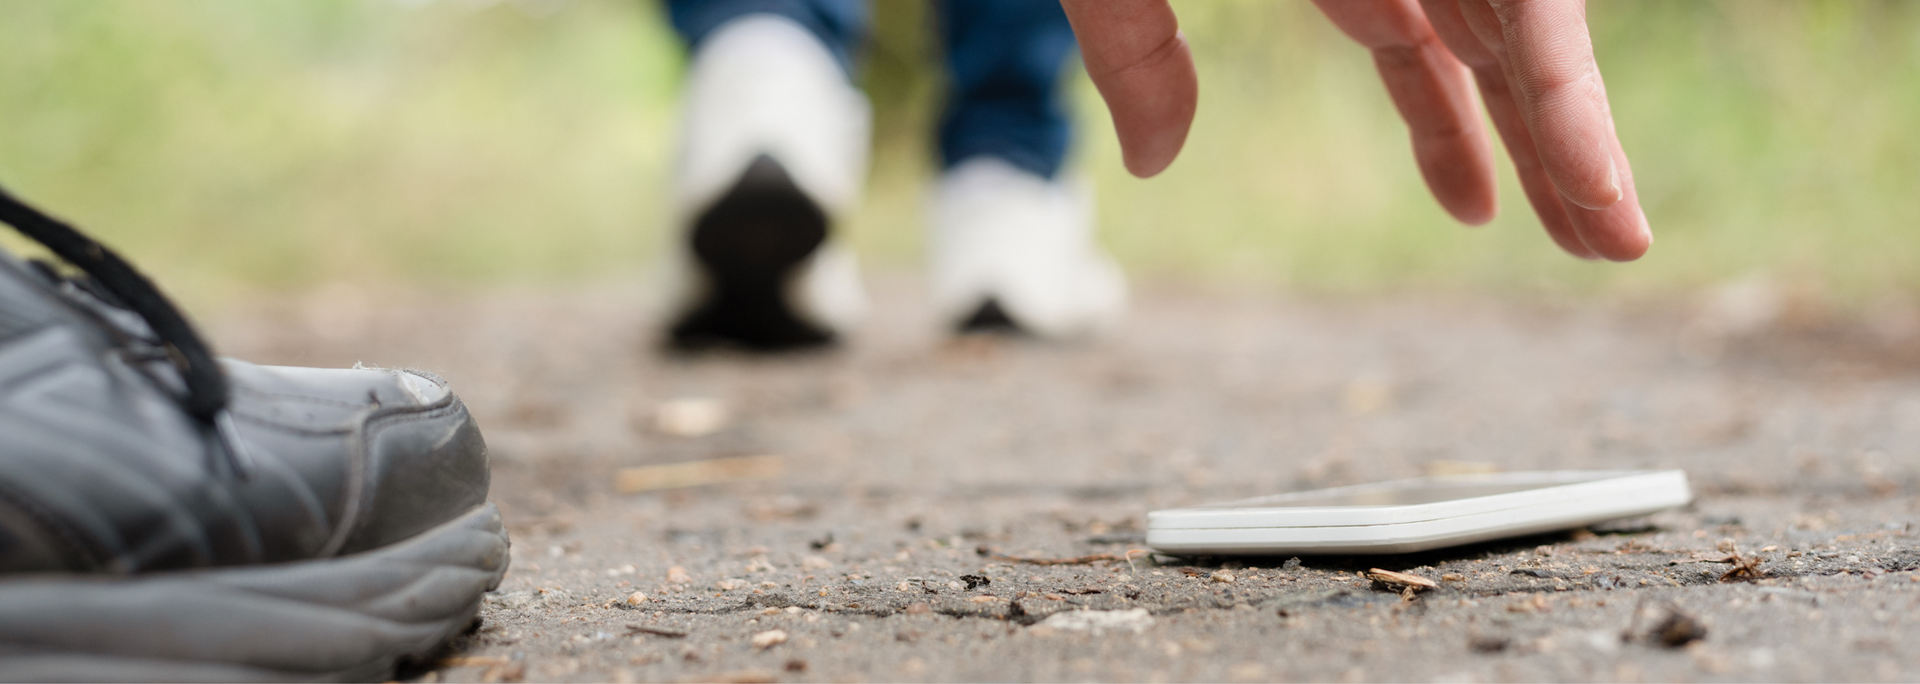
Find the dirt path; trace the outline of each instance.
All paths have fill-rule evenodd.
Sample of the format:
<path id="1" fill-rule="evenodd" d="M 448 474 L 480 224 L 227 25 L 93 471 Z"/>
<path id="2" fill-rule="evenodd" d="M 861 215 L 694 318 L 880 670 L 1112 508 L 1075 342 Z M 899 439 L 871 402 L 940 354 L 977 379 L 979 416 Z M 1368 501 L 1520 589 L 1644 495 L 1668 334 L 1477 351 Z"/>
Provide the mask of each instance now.
<path id="1" fill-rule="evenodd" d="M 1920 483 L 1920 346 L 1908 330 L 1791 318 L 1756 328 L 1715 312 L 1430 299 L 1303 301 L 1150 289 L 1125 333 L 1088 346 L 942 338 L 925 316 L 912 279 L 879 279 L 876 321 L 842 352 L 778 358 L 657 354 L 642 288 L 630 284 L 465 296 L 338 290 L 239 308 L 209 323 L 227 353 L 275 363 L 417 366 L 447 375 L 479 416 L 495 457 L 495 492 L 514 533 L 513 570 L 484 613 L 485 626 L 427 678 L 566 680 L 1166 680 L 1911 679 L 1920 668 L 1920 595 L 1913 492 Z M 1061 557 L 1127 553 L 1151 509 L 1302 488 L 1420 475 L 1442 462 L 1485 462 L 1504 469 L 1682 467 L 1700 495 L 1695 506 L 1624 526 L 1408 557 L 1271 559 L 1222 566 L 1166 557 L 1039 567 L 990 556 Z M 615 490 L 620 468 L 746 456 L 777 456 L 775 479 L 633 494 Z M 1354 573 L 1374 565 L 1450 580 L 1413 602 L 1372 589 Z M 1706 637 L 1676 649 L 1645 641 L 1670 610 L 1693 617 Z M 1722 582 L 1724 550 L 1761 558 L 1760 580 Z"/>

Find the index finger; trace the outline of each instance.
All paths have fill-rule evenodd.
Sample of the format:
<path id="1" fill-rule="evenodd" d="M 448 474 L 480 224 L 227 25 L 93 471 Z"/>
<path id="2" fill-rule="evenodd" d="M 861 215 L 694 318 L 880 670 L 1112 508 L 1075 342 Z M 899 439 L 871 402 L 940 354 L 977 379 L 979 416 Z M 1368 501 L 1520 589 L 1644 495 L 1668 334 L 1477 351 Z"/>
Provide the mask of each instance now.
<path id="1" fill-rule="evenodd" d="M 1192 57 L 1168 0 L 1060 0 L 1077 37 L 1088 74 L 1109 107 L 1128 171 L 1139 177 L 1151 177 L 1170 165 L 1184 144 L 1197 107 L 1198 83 Z"/>

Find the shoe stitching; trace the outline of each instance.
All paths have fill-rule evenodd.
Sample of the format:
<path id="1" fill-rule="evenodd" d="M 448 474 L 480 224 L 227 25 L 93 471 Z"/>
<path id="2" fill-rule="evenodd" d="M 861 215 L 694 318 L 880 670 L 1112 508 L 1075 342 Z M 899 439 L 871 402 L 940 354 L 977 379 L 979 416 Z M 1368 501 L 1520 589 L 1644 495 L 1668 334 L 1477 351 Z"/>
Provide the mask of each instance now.
<path id="1" fill-rule="evenodd" d="M 235 419 L 265 428 L 278 430 L 284 432 L 310 436 L 329 436 L 349 433 L 353 431 L 353 426 L 345 423 L 339 426 L 330 428 L 316 428 L 306 427 L 280 422 L 272 418 L 253 415 L 249 413 L 237 410 L 231 412 Z"/>

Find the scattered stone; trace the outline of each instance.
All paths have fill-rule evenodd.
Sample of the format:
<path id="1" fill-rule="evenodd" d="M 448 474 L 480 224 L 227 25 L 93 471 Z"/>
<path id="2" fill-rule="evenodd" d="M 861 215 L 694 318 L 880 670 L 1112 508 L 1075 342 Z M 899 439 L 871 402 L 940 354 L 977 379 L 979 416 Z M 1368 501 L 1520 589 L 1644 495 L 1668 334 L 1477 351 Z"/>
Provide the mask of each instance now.
<path id="1" fill-rule="evenodd" d="M 991 584 L 992 580 L 984 575 L 972 574 L 968 574 L 959 576 L 960 580 L 966 584 L 964 590 L 971 591 L 981 586 L 986 586 Z"/>
<path id="2" fill-rule="evenodd" d="M 666 581 L 672 584 L 687 584 L 692 582 L 691 577 L 683 567 L 675 565 L 669 568 L 667 574 Z"/>
<path id="3" fill-rule="evenodd" d="M 1283 595 L 1268 601 L 1265 605 L 1274 608 L 1279 617 L 1290 617 L 1302 613 L 1311 608 L 1326 607 L 1336 607 L 1349 608 L 1393 600 L 1372 592 L 1361 593 L 1343 589 L 1331 589 L 1322 591 Z"/>
<path id="4" fill-rule="evenodd" d="M 832 562 L 820 556 L 814 555 L 808 555 L 803 558 L 801 562 L 802 568 L 809 570 L 821 570 L 833 567 Z"/>
<path id="5" fill-rule="evenodd" d="M 1506 605 L 1507 612 L 1518 613 L 1524 613 L 1547 612 L 1549 609 L 1545 595 L 1536 593 L 1529 598 Z"/>
<path id="6" fill-rule="evenodd" d="M 1456 582 L 1464 582 L 1466 579 L 1465 575 L 1457 573 L 1446 573 L 1441 576 L 1441 581 Z"/>
<path id="7" fill-rule="evenodd" d="M 1708 630 L 1697 618 L 1676 609 L 1669 609 L 1664 618 L 1654 626 L 1648 635 L 1648 640 L 1653 643 L 1670 648 L 1680 648 L 1692 642 L 1704 639 Z"/>
<path id="8" fill-rule="evenodd" d="M 743 588 L 748 586 L 748 582 L 744 580 L 729 578 L 716 581 L 713 586 L 720 591 L 731 591 Z"/>
<path id="9" fill-rule="evenodd" d="M 544 607 L 572 605 L 572 597 L 564 590 L 547 588 L 534 588 L 536 589 L 490 594 L 486 595 L 485 600 L 488 605 L 505 610 L 523 610 Z"/>
<path id="10" fill-rule="evenodd" d="M 1038 626 L 1065 631 L 1088 631 L 1098 635 L 1108 631 L 1128 631 L 1138 634 L 1155 623 L 1152 616 L 1144 607 L 1126 610 L 1078 610 L 1057 612 L 1047 617 Z"/>
<path id="11" fill-rule="evenodd" d="M 1498 636 L 1474 635 L 1468 638 L 1468 648 L 1474 652 L 1490 654 L 1504 651 L 1512 645 L 1511 637 Z"/>
<path id="12" fill-rule="evenodd" d="M 982 595 L 978 596 L 970 597 L 969 601 L 973 603 L 989 603 L 1001 600 L 997 597 L 989 595 Z"/>
<path id="13" fill-rule="evenodd" d="M 788 634 L 783 630 L 775 629 L 756 633 L 751 637 L 750 642 L 757 649 L 767 649 L 777 645 L 784 644 L 789 639 Z"/>
<path id="14" fill-rule="evenodd" d="M 1209 575 L 1209 579 L 1213 582 L 1222 583 L 1234 583 L 1236 579 L 1235 575 L 1229 570 L 1222 569 L 1214 572 Z"/>
<path id="15" fill-rule="evenodd" d="M 665 401 L 656 408 L 653 419 L 654 426 L 665 434 L 683 437 L 697 437 L 712 434 L 724 428 L 729 421 L 730 412 L 726 403 L 718 399 L 701 397 L 684 397 Z"/>
<path id="16" fill-rule="evenodd" d="M 629 595 L 624 599 L 624 603 L 630 606 L 638 606 L 648 601 L 649 597 L 644 593 L 636 591 Z"/>

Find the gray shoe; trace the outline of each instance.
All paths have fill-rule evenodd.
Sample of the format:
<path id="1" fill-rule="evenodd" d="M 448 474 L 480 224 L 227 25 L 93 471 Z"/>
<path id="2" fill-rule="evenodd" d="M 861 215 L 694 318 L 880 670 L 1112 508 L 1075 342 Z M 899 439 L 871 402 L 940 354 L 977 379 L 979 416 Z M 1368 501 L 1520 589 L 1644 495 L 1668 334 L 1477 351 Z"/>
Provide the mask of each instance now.
<path id="1" fill-rule="evenodd" d="M 497 585 L 506 570 L 508 540 L 496 510 L 486 502 L 489 478 L 485 443 L 464 404 L 436 377 L 412 371 L 267 367 L 228 360 L 217 362 L 187 322 L 139 273 L 91 240 L 0 191 L 0 218 L 86 272 L 70 277 L 0 252 L 0 680 L 245 680 L 386 678 L 402 659 L 424 657 L 474 622 L 481 595 Z"/>

